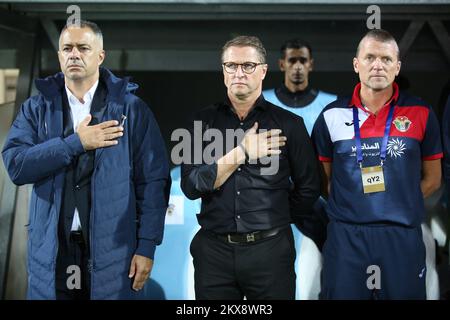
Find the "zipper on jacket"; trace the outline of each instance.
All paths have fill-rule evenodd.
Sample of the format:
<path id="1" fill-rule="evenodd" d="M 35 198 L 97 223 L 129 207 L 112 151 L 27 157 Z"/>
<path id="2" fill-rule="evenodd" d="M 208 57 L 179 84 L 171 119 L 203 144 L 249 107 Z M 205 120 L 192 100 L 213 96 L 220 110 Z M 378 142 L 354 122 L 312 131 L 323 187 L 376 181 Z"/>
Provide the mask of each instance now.
<path id="1" fill-rule="evenodd" d="M 93 267 L 92 259 L 88 259 L 88 265 L 87 263 L 88 272 L 91 273 L 92 273 Z"/>

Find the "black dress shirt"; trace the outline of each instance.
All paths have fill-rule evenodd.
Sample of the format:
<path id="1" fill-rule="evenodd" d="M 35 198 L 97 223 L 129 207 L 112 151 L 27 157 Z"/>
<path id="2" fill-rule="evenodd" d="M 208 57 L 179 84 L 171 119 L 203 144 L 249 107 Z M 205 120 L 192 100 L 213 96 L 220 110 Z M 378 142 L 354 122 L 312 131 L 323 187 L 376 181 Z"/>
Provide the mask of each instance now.
<path id="1" fill-rule="evenodd" d="M 181 188 L 189 199 L 202 198 L 201 212 L 197 215 L 199 224 L 205 229 L 218 233 L 247 232 L 269 229 L 287 225 L 294 221 L 300 221 L 312 212 L 311 208 L 319 195 L 320 181 L 316 157 L 307 131 L 301 118 L 266 101 L 261 95 L 245 119 L 241 120 L 234 111 L 229 101 L 212 105 L 196 113 L 188 128 L 192 138 L 192 151 L 196 150 L 193 144 L 203 134 L 208 137 L 208 129 L 218 130 L 223 134 L 224 140 L 207 138 L 196 151 L 211 150 L 211 144 L 222 145 L 223 153 L 213 153 L 216 161 L 239 144 L 239 139 L 226 143 L 226 129 L 239 129 L 248 130 L 258 121 L 259 130 L 282 129 L 282 135 L 287 136 L 287 144 L 281 148 L 279 159 L 279 169 L 272 175 L 262 174 L 261 170 L 271 165 L 261 161 L 242 164 L 219 188 L 214 189 L 217 172 L 217 163 L 202 159 L 193 163 L 194 155 L 190 154 L 190 161 L 184 161 L 181 168 Z M 201 126 L 194 125 L 194 121 L 201 121 Z"/>

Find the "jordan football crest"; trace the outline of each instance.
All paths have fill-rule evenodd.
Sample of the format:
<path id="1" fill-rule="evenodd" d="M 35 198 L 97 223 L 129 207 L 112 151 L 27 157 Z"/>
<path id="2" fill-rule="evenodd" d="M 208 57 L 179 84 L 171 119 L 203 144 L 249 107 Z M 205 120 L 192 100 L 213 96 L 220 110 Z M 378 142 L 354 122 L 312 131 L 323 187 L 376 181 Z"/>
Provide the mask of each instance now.
<path id="1" fill-rule="evenodd" d="M 410 127 L 412 122 L 405 116 L 397 116 L 394 120 L 393 122 L 398 131 L 403 132 L 404 132 L 408 131 Z"/>

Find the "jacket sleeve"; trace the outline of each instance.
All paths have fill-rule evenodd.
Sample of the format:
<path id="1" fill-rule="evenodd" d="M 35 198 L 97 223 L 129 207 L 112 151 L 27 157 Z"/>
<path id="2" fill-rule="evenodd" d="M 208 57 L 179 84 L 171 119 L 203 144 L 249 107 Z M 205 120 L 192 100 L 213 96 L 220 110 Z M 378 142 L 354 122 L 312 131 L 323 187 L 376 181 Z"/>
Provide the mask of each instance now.
<path id="1" fill-rule="evenodd" d="M 74 158 L 85 151 L 77 134 L 73 134 L 65 138 L 60 137 L 48 139 L 46 133 L 46 124 L 44 119 L 39 118 L 37 112 L 39 101 L 40 100 L 35 97 L 29 99 L 22 105 L 16 118 L 7 136 L 2 153 L 4 164 L 12 181 L 17 185 L 35 183 L 51 175 L 70 164 Z"/>
<path id="2" fill-rule="evenodd" d="M 134 125 L 133 142 L 133 179 L 135 191 L 137 215 L 139 220 L 137 234 L 138 241 L 135 254 L 141 255 L 153 259 L 156 246 L 162 243 L 165 217 L 168 204 L 171 182 L 169 168 L 169 163 L 165 144 L 158 125 L 149 107 L 141 100 L 137 98 L 136 105 L 131 108 L 135 113 L 133 121 Z"/>
<path id="3" fill-rule="evenodd" d="M 193 120 L 191 123 L 187 132 L 189 143 L 185 145 L 183 160 L 181 164 L 181 188 L 186 197 L 192 200 L 200 198 L 204 195 L 214 191 L 214 185 L 217 175 L 217 164 L 215 161 L 205 162 L 205 157 L 203 157 L 203 140 L 197 141 L 195 137 L 203 137 L 205 121 L 199 120 Z"/>
<path id="4" fill-rule="evenodd" d="M 182 175 L 181 180 L 181 187 L 183 192 L 189 200 L 194 200 L 201 198 L 205 194 L 210 193 L 214 191 L 214 184 L 216 179 L 217 173 L 217 163 L 211 164 L 183 164 L 181 168 Z"/>

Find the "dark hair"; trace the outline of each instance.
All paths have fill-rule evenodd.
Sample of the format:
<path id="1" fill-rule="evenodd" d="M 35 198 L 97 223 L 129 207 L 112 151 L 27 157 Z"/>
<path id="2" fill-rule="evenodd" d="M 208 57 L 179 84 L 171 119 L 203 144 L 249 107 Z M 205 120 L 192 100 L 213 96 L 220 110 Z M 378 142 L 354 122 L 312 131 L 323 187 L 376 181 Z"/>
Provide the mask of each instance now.
<path id="1" fill-rule="evenodd" d="M 369 31 L 361 38 L 356 51 L 356 57 L 358 57 L 359 52 L 362 41 L 366 38 L 371 38 L 376 40 L 377 41 L 385 43 L 388 42 L 393 42 L 398 46 L 396 39 L 387 31 L 382 29 L 373 29 Z M 397 58 L 400 59 L 400 51 L 398 48 L 397 54 Z"/>
<path id="2" fill-rule="evenodd" d="M 63 28 L 60 33 L 60 38 L 64 31 L 65 31 L 70 27 L 89 28 L 102 42 L 103 40 L 103 35 L 101 30 L 96 23 L 90 21 L 84 20 L 80 20 L 80 21 L 79 25 L 75 23 L 73 24 L 65 24 Z"/>
<path id="3" fill-rule="evenodd" d="M 286 54 L 286 50 L 289 49 L 296 49 L 307 48 L 309 52 L 310 58 L 312 58 L 312 50 L 310 44 L 300 39 L 296 38 L 297 39 L 292 39 L 285 42 L 282 46 L 280 50 L 282 60 L 283 59 L 284 59 Z"/>
<path id="4" fill-rule="evenodd" d="M 228 48 L 233 46 L 240 47 L 251 47 L 255 48 L 259 56 L 261 64 L 266 62 L 266 50 L 263 45 L 259 38 L 255 36 L 247 36 L 243 35 L 245 36 L 238 36 L 226 42 L 222 49 L 222 53 L 221 57 L 223 62 L 223 56 L 225 52 Z"/>

